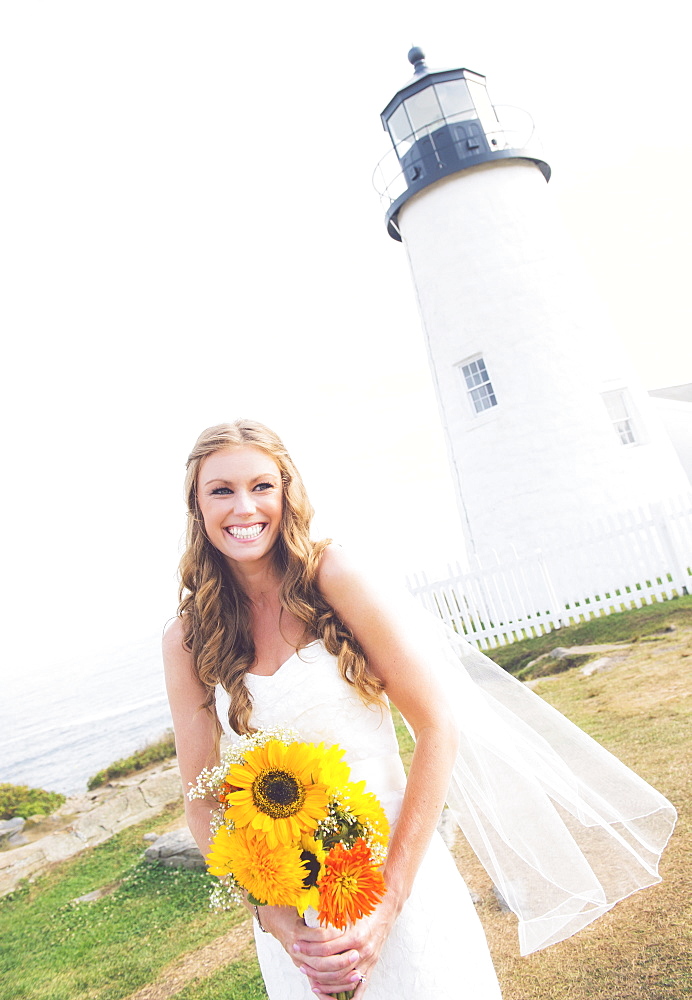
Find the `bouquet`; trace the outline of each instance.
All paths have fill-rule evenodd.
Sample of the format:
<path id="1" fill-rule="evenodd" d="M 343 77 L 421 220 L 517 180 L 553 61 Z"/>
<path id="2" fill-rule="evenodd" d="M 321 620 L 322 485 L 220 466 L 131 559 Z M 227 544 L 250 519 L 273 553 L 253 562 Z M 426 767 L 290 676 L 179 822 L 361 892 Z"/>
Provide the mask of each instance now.
<path id="1" fill-rule="evenodd" d="M 389 830 L 386 816 L 376 796 L 365 790 L 365 782 L 351 783 L 349 766 L 342 759 L 345 753 L 339 746 L 301 742 L 293 729 L 263 729 L 241 739 L 224 751 L 220 765 L 203 771 L 187 795 L 192 799 L 213 796 L 220 805 L 212 817 L 213 838 L 207 860 L 208 870 L 220 879 L 212 895 L 214 905 L 227 908 L 230 901 L 242 902 L 245 892 L 251 905 L 294 905 L 301 916 L 312 906 L 320 925 L 330 924 L 340 930 L 373 911 L 386 891 L 380 868 L 385 859 Z"/>

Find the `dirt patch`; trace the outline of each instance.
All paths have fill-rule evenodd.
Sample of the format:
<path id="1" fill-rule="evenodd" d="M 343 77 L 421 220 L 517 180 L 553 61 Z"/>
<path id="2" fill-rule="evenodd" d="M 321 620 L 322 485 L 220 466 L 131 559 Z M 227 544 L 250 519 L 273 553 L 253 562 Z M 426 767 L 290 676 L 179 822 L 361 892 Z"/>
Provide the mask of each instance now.
<path id="1" fill-rule="evenodd" d="M 208 977 L 219 968 L 239 959 L 249 946 L 253 938 L 251 919 L 242 923 L 204 947 L 189 953 L 163 970 L 158 979 L 125 998 L 125 1000 L 166 1000 L 178 993 L 193 980 Z"/>

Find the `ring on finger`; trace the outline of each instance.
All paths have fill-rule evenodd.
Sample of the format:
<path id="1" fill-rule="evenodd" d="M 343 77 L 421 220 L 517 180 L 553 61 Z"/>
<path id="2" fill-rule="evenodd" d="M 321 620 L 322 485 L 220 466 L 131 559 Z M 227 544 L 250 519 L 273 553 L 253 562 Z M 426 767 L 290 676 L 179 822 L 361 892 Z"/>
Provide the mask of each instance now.
<path id="1" fill-rule="evenodd" d="M 360 973 L 358 969 L 354 969 L 354 974 L 358 976 L 360 983 L 366 983 L 367 979 L 364 975 Z"/>

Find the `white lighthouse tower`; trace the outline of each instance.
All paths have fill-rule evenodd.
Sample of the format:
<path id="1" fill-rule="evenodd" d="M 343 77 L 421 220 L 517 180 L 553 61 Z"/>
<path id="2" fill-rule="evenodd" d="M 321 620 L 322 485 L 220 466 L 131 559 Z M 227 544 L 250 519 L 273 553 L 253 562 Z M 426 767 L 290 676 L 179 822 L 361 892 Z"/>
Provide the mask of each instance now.
<path id="1" fill-rule="evenodd" d="M 381 118 L 394 146 L 378 169 L 389 234 L 407 248 L 469 551 L 481 557 L 490 552 L 531 550 L 571 537 L 603 515 L 623 512 L 689 491 L 690 483 L 645 391 L 635 383 L 627 362 L 554 216 L 547 184 L 551 169 L 532 145 L 532 124 L 527 114 L 510 122 L 490 104 L 483 75 L 464 69 L 429 71 L 420 48 L 409 52 L 415 75 L 387 104 Z"/>

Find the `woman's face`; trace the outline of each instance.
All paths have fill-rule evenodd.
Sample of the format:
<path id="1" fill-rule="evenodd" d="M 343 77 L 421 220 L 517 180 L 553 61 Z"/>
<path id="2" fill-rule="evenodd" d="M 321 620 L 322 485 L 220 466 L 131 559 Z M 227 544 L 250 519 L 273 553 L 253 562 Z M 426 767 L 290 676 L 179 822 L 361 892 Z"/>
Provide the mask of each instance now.
<path id="1" fill-rule="evenodd" d="M 197 490 L 199 507 L 203 517 L 207 537 L 230 564 L 255 562 L 268 556 L 279 537 L 281 521 L 283 492 L 280 470 L 275 461 L 265 451 L 251 445 L 241 445 L 224 449 L 206 457 L 200 464 Z"/>

